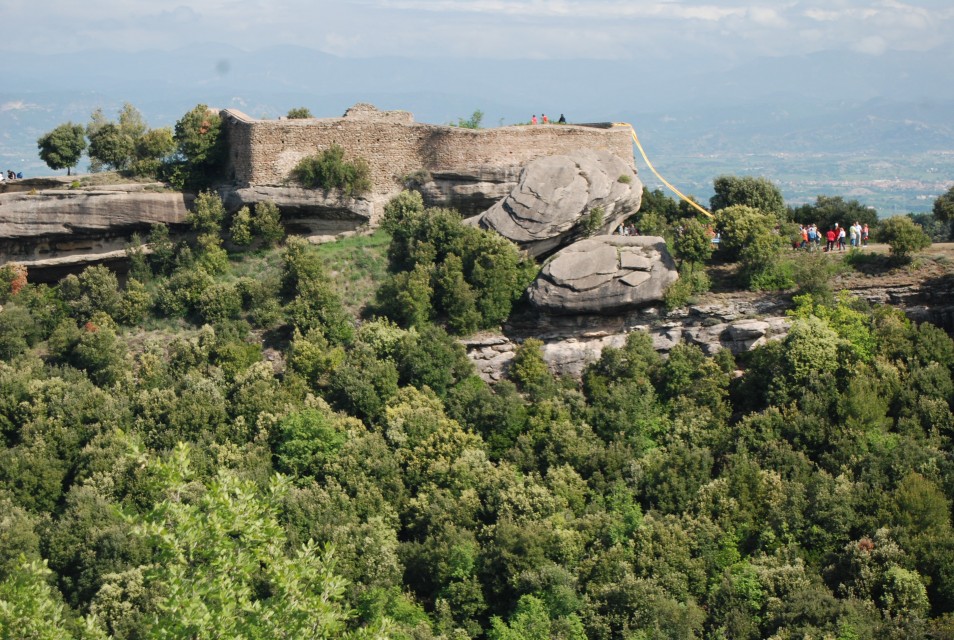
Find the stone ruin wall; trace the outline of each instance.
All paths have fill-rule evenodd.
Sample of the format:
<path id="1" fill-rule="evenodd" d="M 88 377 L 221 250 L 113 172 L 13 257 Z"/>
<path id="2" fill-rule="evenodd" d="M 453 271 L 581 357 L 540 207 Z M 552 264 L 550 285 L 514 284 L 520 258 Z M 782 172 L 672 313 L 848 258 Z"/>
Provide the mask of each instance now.
<path id="1" fill-rule="evenodd" d="M 286 181 L 295 165 L 303 158 L 336 143 L 346 150 L 346 157 L 362 157 L 368 160 L 371 168 L 374 195 L 389 195 L 400 189 L 405 178 L 423 169 L 434 172 L 465 172 L 471 175 L 482 169 L 516 171 L 530 160 L 543 156 L 567 153 L 580 148 L 609 149 L 630 164 L 634 164 L 632 142 L 628 128 L 564 125 L 514 126 L 474 130 L 455 127 L 415 123 L 410 113 L 400 111 L 382 112 L 371 109 L 356 111 L 352 109 L 342 118 L 287 120 L 255 120 L 232 108 L 222 112 L 229 142 L 229 177 L 239 186 L 281 185 Z"/>

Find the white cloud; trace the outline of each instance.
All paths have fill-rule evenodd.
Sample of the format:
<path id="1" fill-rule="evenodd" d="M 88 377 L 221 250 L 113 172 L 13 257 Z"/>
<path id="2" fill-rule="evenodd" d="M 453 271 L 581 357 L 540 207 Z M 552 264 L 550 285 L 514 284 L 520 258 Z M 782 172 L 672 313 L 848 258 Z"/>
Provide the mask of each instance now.
<path id="1" fill-rule="evenodd" d="M 852 49 L 861 53 L 878 56 L 883 54 L 887 48 L 887 43 L 884 38 L 877 36 L 870 36 L 864 38 L 853 45 Z"/>
<path id="2" fill-rule="evenodd" d="M 343 56 L 456 56 L 472 58 L 531 57 L 557 59 L 584 57 L 627 59 L 648 54 L 665 56 L 669 50 L 696 57 L 722 56 L 739 60 L 752 55 L 783 55 L 852 48 L 876 55 L 895 50 L 926 49 L 950 42 L 954 31 L 954 9 L 948 0 L 631 0 L 261 0 L 198 0 L 164 5 L 133 0 L 48 0 L 13 3 L 0 24 L 0 41 L 5 49 L 23 51 L 78 51 L 92 46 L 132 50 L 149 48 L 170 49 L 189 44 L 216 42 L 252 49 L 281 43 L 314 47 Z"/>

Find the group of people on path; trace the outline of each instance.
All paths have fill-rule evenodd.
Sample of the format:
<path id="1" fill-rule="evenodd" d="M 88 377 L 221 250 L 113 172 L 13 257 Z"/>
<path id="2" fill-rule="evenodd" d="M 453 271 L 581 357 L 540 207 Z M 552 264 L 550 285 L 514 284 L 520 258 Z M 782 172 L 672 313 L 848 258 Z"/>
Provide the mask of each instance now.
<path id="1" fill-rule="evenodd" d="M 545 113 L 541 115 L 541 119 L 539 122 L 535 113 L 531 119 L 531 124 L 534 125 L 538 124 L 540 121 L 543 124 L 549 124 L 549 119 Z M 566 124 L 565 116 L 561 113 L 559 120 L 556 122 L 559 124 Z"/>
<path id="2" fill-rule="evenodd" d="M 836 222 L 833 227 L 823 234 L 815 224 L 801 226 L 801 241 L 794 243 L 793 249 L 806 249 L 810 251 L 820 248 L 823 237 L 826 242 L 825 251 L 830 252 L 835 251 L 836 246 L 840 252 L 846 250 L 846 236 L 848 237 L 852 248 L 868 247 L 870 229 L 867 223 L 862 225 L 856 220 L 850 227 L 848 231 Z"/>
<path id="3" fill-rule="evenodd" d="M 9 180 L 22 179 L 22 172 L 15 172 L 12 170 L 7 170 L 6 172 L 0 171 L 0 182 L 5 180 Z"/>

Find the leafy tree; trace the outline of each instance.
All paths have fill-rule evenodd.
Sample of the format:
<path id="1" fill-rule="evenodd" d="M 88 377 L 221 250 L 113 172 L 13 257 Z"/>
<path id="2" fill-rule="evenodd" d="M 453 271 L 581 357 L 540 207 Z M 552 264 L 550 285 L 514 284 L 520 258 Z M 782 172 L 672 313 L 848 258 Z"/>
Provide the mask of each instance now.
<path id="1" fill-rule="evenodd" d="M 674 243 L 675 253 L 683 260 L 695 264 L 702 264 L 709 259 L 713 251 L 710 232 L 702 223 L 695 219 L 690 219 L 682 222 L 682 230 L 677 236 Z"/>
<path id="2" fill-rule="evenodd" d="M 457 211 L 442 209 L 424 209 L 420 193 L 403 192 L 386 206 L 382 225 L 392 238 L 388 251 L 390 277 L 378 291 L 377 298 L 382 312 L 409 325 L 420 323 L 432 317 L 447 318 L 456 331 L 471 331 L 474 327 L 470 298 L 479 315 L 476 328 L 488 328 L 498 325 L 508 317 L 513 306 L 535 276 L 538 267 L 510 242 L 496 234 L 464 225 Z"/>
<path id="3" fill-rule="evenodd" d="M 310 111 L 307 107 L 298 107 L 296 108 L 291 108 L 288 112 L 286 117 L 289 119 L 310 119 L 314 117 Z"/>
<path id="4" fill-rule="evenodd" d="M 135 148 L 135 141 L 132 136 L 122 130 L 119 125 L 110 122 L 97 127 L 94 131 L 89 133 L 89 155 L 92 161 L 101 166 L 106 166 L 121 171 L 126 169 L 130 164 Z"/>
<path id="5" fill-rule="evenodd" d="M 92 162 L 91 168 L 96 171 L 106 167 L 143 176 L 156 176 L 162 160 L 171 155 L 175 148 L 171 128 L 149 130 L 141 114 L 133 105 L 126 103 L 120 112 L 117 122 L 108 121 L 100 109 L 94 110 L 86 130 L 90 143 L 89 155 Z"/>
<path id="6" fill-rule="evenodd" d="M 262 201 L 256 203 L 254 207 L 254 215 L 251 220 L 252 228 L 259 238 L 264 246 L 269 247 L 274 246 L 284 238 L 285 232 L 284 228 L 281 222 L 281 215 L 279 209 L 276 204 L 270 201 Z"/>
<path id="7" fill-rule="evenodd" d="M 173 136 L 176 146 L 178 157 L 176 162 L 170 165 L 169 170 L 171 180 L 175 186 L 182 188 L 199 189 L 210 186 L 213 181 L 219 177 L 226 159 L 226 149 L 221 117 L 203 104 L 199 104 L 187 113 L 176 123 Z"/>
<path id="8" fill-rule="evenodd" d="M 721 237 L 720 250 L 728 260 L 738 259 L 744 247 L 748 246 L 759 237 L 773 234 L 778 223 L 777 219 L 773 216 L 768 215 L 755 208 L 743 205 L 724 208 L 716 212 L 716 228 Z"/>
<path id="9" fill-rule="evenodd" d="M 147 585 L 160 595 L 155 622 L 150 624 L 152 634 L 171 637 L 242 637 L 309 638 L 347 637 L 348 610 L 341 603 L 346 583 L 334 573 L 330 557 L 309 542 L 290 555 L 285 545 L 286 535 L 277 518 L 282 494 L 288 490 L 288 483 L 279 477 L 272 480 L 266 493 L 232 473 L 222 471 L 197 495 L 188 498 L 194 477 L 187 462 L 189 449 L 178 447 L 170 461 L 155 465 L 163 498 L 135 529 L 155 547 L 155 563 L 147 574 Z"/>
<path id="10" fill-rule="evenodd" d="M 69 176 L 72 168 L 77 165 L 87 145 L 84 126 L 68 122 L 57 127 L 39 138 L 37 142 L 40 158 L 52 169 L 56 170 L 67 168 Z"/>
<path id="11" fill-rule="evenodd" d="M 60 295 L 70 308 L 75 318 L 81 323 L 88 321 L 97 313 L 103 313 L 112 318 L 118 318 L 122 295 L 119 289 L 117 276 L 108 268 L 102 265 L 95 265 L 86 268 L 79 276 L 71 275 L 66 277 L 60 284 Z"/>
<path id="12" fill-rule="evenodd" d="M 785 214 L 785 207 L 781 192 L 777 186 L 764 177 L 741 176 L 720 176 L 714 179 L 713 185 L 715 193 L 710 200 L 710 208 L 716 212 L 734 206 L 744 206 L 756 209 L 767 215 L 782 218 Z"/>
<path id="13" fill-rule="evenodd" d="M 509 376 L 521 391 L 529 394 L 535 398 L 544 398 L 555 392 L 556 388 L 554 377 L 544 359 L 542 352 L 543 342 L 535 338 L 528 338 L 518 348 L 510 367 Z"/>
<path id="14" fill-rule="evenodd" d="M 933 205 L 933 213 L 936 218 L 943 221 L 949 221 L 954 220 L 954 185 L 943 194 L 937 197 Z"/>
<path id="15" fill-rule="evenodd" d="M 806 204 L 796 207 L 789 207 L 788 214 L 791 220 L 801 225 L 816 224 L 821 232 L 833 228 L 836 223 L 844 227 L 850 226 L 856 221 L 863 225 L 868 224 L 872 229 L 878 225 L 878 214 L 873 208 L 866 206 L 855 200 L 845 200 L 840 196 L 829 196 L 819 195 L 814 203 Z"/>
<path id="16" fill-rule="evenodd" d="M 192 209 L 187 216 L 187 220 L 191 226 L 198 234 L 196 241 L 197 250 L 199 264 L 209 273 L 214 274 L 224 273 L 227 263 L 227 255 L 221 244 L 222 225 L 225 218 L 225 209 L 220 196 L 216 192 L 204 191 L 197 196 Z"/>
<path id="17" fill-rule="evenodd" d="M 923 231 L 921 227 L 917 225 L 908 216 L 895 216 L 881 222 L 879 230 L 879 238 L 888 244 L 892 255 L 897 260 L 903 262 L 910 261 L 912 254 L 931 245 L 931 240 Z"/>
<path id="18" fill-rule="evenodd" d="M 323 471 L 325 465 L 331 462 L 346 440 L 346 435 L 342 421 L 332 414 L 329 410 L 307 409 L 285 416 L 277 426 L 277 441 L 275 451 L 279 470 L 299 476 L 316 475 Z"/>
<path id="19" fill-rule="evenodd" d="M 642 192 L 641 202 L 639 211 L 641 215 L 653 214 L 671 223 L 680 218 L 678 206 L 675 200 L 671 198 L 661 189 L 650 190 L 644 186 Z"/>
<path id="20" fill-rule="evenodd" d="M 245 247 L 251 244 L 253 240 L 251 222 L 251 214 L 248 206 L 244 206 L 234 214 L 230 230 L 231 240 L 234 244 Z"/>
<path id="21" fill-rule="evenodd" d="M 158 176 L 162 166 L 162 162 L 174 153 L 176 146 L 172 128 L 168 127 L 148 130 L 135 141 L 134 160 L 129 169 L 135 174 L 142 176 Z"/>
<path id="22" fill-rule="evenodd" d="M 107 635 L 96 625 L 95 620 L 89 619 L 74 633 L 65 608 L 47 581 L 51 573 L 45 562 L 38 559 L 29 559 L 21 556 L 20 566 L 11 571 L 0 583 L 0 635 L 5 638 L 28 640 L 72 640 L 76 639 L 105 640 Z"/>

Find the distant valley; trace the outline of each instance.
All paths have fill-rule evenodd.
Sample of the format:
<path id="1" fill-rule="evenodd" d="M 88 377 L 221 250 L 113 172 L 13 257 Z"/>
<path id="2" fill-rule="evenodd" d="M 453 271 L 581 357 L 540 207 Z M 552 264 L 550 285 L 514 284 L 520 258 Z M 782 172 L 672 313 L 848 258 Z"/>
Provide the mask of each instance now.
<path id="1" fill-rule="evenodd" d="M 81 55 L 30 57 L 5 52 L 5 79 L 0 91 L 0 167 L 35 175 L 51 173 L 36 156 L 36 138 L 64 121 L 87 122 L 91 111 L 100 106 L 112 118 L 126 100 L 137 106 L 152 126 L 171 125 L 197 102 L 240 109 L 256 117 L 279 117 L 295 106 L 307 106 L 317 116 L 338 116 L 355 102 L 370 102 L 383 109 L 407 109 L 421 122 L 449 123 L 482 109 L 485 127 L 527 122 L 533 113 L 565 114 L 570 121 L 625 121 L 633 123 L 654 164 L 670 181 L 707 203 L 714 177 L 725 174 L 763 175 L 779 184 L 788 202 L 799 205 L 823 194 L 854 198 L 877 209 L 881 216 L 930 210 L 934 198 L 954 182 L 954 89 L 936 84 L 951 61 L 940 57 L 932 69 L 895 59 L 889 67 L 874 67 L 868 57 L 845 53 L 751 62 L 728 69 L 705 68 L 702 62 L 684 66 L 694 69 L 675 84 L 657 64 L 623 69 L 602 61 L 544 62 L 374 59 L 346 60 L 306 49 L 282 46 L 253 53 L 215 45 L 176 51 L 127 54 L 94 50 Z M 638 158 L 640 175 L 650 189 L 660 185 Z M 843 78 L 824 81 L 821 69 L 840 68 Z M 923 95 L 925 86 L 935 92 L 929 99 Z"/>

